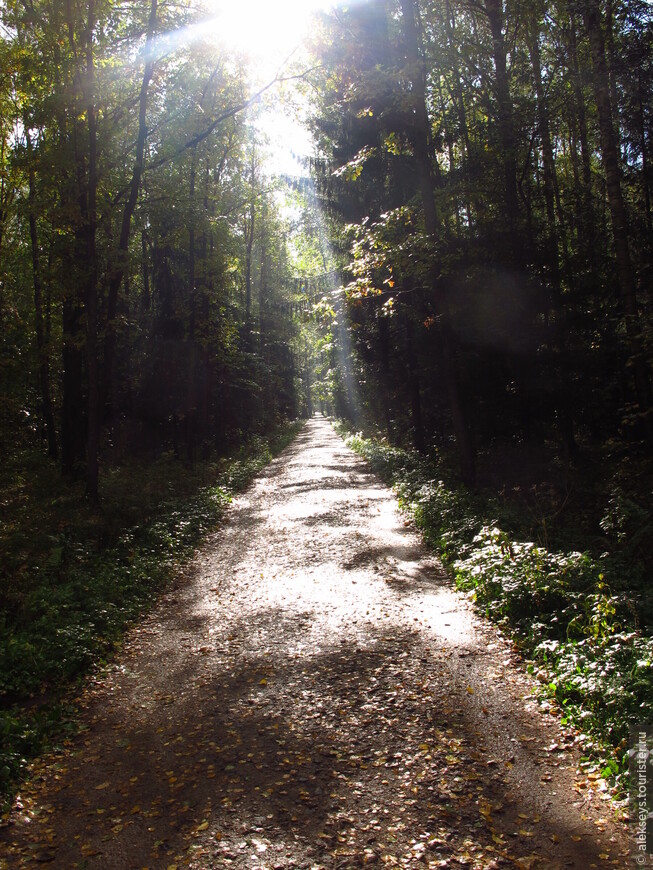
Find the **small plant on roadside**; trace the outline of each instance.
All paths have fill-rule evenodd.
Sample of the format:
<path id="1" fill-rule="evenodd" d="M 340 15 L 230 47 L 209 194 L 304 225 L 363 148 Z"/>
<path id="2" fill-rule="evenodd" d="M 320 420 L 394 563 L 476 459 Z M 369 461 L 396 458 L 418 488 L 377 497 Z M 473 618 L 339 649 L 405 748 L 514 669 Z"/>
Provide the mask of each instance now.
<path id="1" fill-rule="evenodd" d="M 469 594 L 479 609 L 515 637 L 526 657 L 530 657 L 544 692 L 560 702 L 564 721 L 578 725 L 601 757 L 603 774 L 618 783 L 627 767 L 626 744 L 630 725 L 653 720 L 653 638 L 648 636 L 653 622 L 644 566 L 632 558 L 651 525 L 650 513 L 617 489 L 610 498 L 600 526 L 615 546 L 598 556 L 588 552 L 556 550 L 546 545 L 549 532 L 539 544 L 521 537 L 517 514 L 511 507 L 483 499 L 451 481 L 437 461 L 360 435 L 348 435 L 345 425 L 339 424 L 338 429 L 348 442 L 397 493 L 400 505 L 450 568 L 458 588 Z"/>
<path id="2" fill-rule="evenodd" d="M 70 706 L 62 700 L 78 678 L 107 660 L 128 626 L 148 608 L 205 535 L 216 527 L 234 493 L 238 492 L 297 434 L 303 423 L 283 425 L 269 440 L 257 435 L 241 447 L 237 455 L 208 466 L 192 475 L 171 458 L 146 469 L 129 470 L 142 486 L 126 491 L 118 485 L 118 472 L 110 480 L 103 510 L 108 523 L 96 527 L 98 520 L 66 524 L 58 534 L 36 538 L 30 551 L 29 542 L 19 530 L 3 542 L 15 545 L 19 539 L 22 562 L 14 568 L 21 578 L 9 577 L 0 604 L 0 796 L 7 795 L 28 762 L 56 736 L 65 734 L 71 720 Z M 37 504 L 45 523 L 50 521 L 45 505 Z M 83 518 L 76 503 L 71 501 L 71 511 Z M 189 476 L 196 486 L 190 491 Z"/>

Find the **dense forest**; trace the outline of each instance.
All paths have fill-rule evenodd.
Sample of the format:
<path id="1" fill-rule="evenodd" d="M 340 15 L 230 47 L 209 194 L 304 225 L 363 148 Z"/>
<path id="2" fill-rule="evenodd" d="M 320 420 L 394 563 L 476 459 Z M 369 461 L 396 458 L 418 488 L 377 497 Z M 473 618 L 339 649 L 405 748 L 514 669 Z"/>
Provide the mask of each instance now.
<path id="1" fill-rule="evenodd" d="M 314 180 L 287 179 L 304 204 L 282 216 L 279 181 L 266 176 L 255 124 L 257 97 L 239 60 L 193 35 L 193 13 L 152 4 L 141 9 L 119 4 L 8 4 L 4 7 L 1 206 L 3 434 L 21 443 L 42 443 L 68 476 L 85 473 L 89 498 L 98 498 L 98 463 L 171 448 L 188 459 L 310 408 L 319 397 L 343 417 L 382 420 L 392 441 L 410 431 L 415 448 L 425 450 L 434 437 L 454 439 L 463 480 L 474 483 L 477 452 L 497 439 L 535 441 L 557 438 L 567 457 L 576 457 L 580 442 L 617 439 L 630 449 L 651 445 L 650 337 L 652 24 L 647 3 L 588 3 L 359 3 L 324 16 L 306 89 L 312 97 L 317 156 L 310 163 Z"/>
<path id="2" fill-rule="evenodd" d="M 565 716 L 612 750 L 598 769 L 608 778 L 627 767 L 628 730 L 653 714 L 651 557 L 652 525 L 652 278 L 651 139 L 653 120 L 653 20 L 649 3 L 582 0 L 516 2 L 497 0 L 369 0 L 326 15 L 313 48 L 321 65 L 313 80 L 314 182 L 343 280 L 335 302 L 317 313 L 330 324 L 330 397 L 335 413 L 354 434 L 349 441 L 397 489 L 402 504 L 480 608 L 510 632 Z"/>
<path id="3" fill-rule="evenodd" d="M 448 2 L 364 2 L 328 19 L 319 52 L 324 64 L 314 124 L 320 151 L 314 171 L 345 252 L 348 308 L 361 396 L 339 393 L 339 411 L 347 417 L 364 408 L 385 425 L 391 441 L 410 428 L 414 447 L 423 451 L 434 437 L 454 437 L 464 480 L 474 483 L 477 452 L 499 439 L 534 442 L 555 438 L 568 458 L 576 457 L 581 442 L 617 439 L 634 450 L 651 444 L 651 168 L 652 23 L 648 4 L 600 2 Z"/>
<path id="4" fill-rule="evenodd" d="M 224 448 L 247 432 L 269 429 L 280 417 L 296 417 L 304 402 L 296 361 L 302 351 L 297 327 L 296 284 L 273 181 L 263 171 L 254 102 L 246 67 L 215 44 L 199 41 L 190 11 L 154 3 L 148 7 L 125 4 L 9 4 L 4 8 L 2 140 L 2 308 L 3 433 L 24 442 L 44 443 L 52 460 L 70 477 L 85 475 L 87 495 L 97 501 L 100 462 L 111 465 L 133 455 L 155 456 L 168 449 L 189 460 Z"/>
<path id="5" fill-rule="evenodd" d="M 442 462 L 454 482 L 510 500 L 548 546 L 553 519 L 565 518 L 565 537 L 575 549 L 619 552 L 640 582 L 650 569 L 653 317 L 651 292 L 653 240 L 653 16 L 646 0 L 357 0 L 318 15 L 307 57 L 255 87 L 244 59 L 206 34 L 206 11 L 185 3 L 130 4 L 114 0 L 6 0 L 0 10 L 0 428 L 3 447 L 3 588 L 0 594 L 5 666 L 31 668 L 14 628 L 48 609 L 25 592 L 25 576 L 63 577 L 76 560 L 114 544 L 126 527 L 152 518 L 152 499 L 142 506 L 130 485 L 149 492 L 148 467 L 168 499 L 180 474 L 195 482 L 228 455 L 296 418 L 321 410 L 409 452 Z M 286 88 L 308 116 L 316 150 L 296 176 L 269 171 L 259 116 Z M 40 686 L 39 675 L 1 687 L 11 703 Z M 74 606 L 85 609 L 82 582 Z"/>

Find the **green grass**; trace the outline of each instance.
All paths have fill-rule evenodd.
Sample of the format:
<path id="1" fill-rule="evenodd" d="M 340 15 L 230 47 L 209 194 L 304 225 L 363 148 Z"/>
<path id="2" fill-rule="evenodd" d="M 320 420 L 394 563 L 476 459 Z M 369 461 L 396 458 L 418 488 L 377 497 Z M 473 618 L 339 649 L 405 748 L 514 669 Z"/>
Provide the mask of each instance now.
<path id="1" fill-rule="evenodd" d="M 8 471 L 12 484 L 6 488 L 3 507 L 6 518 L 0 536 L 2 567 L 0 602 L 0 794 L 6 801 L 30 760 L 52 742 L 76 728 L 69 694 L 76 681 L 95 667 L 102 665 L 118 646 L 126 628 L 148 609 L 205 535 L 217 525 L 234 493 L 244 488 L 261 469 L 296 436 L 303 423 L 285 425 L 267 438 L 253 436 L 236 455 L 189 470 L 169 456 L 148 466 L 132 465 L 105 473 L 102 506 L 98 514 L 86 508 L 80 489 L 66 487 L 55 470 L 39 457 L 29 456 L 23 467 Z"/>
<path id="2" fill-rule="evenodd" d="M 617 491 L 608 494 L 590 541 L 582 530 L 576 532 L 577 550 L 560 549 L 527 539 L 533 528 L 521 524 L 516 506 L 472 493 L 455 482 L 442 462 L 348 432 L 341 424 L 337 427 L 350 446 L 365 458 L 386 482 L 395 487 L 402 508 L 409 513 L 429 544 L 440 553 L 460 589 L 468 593 L 479 610 L 497 623 L 517 641 L 545 693 L 555 698 L 563 710 L 563 721 L 575 723 L 581 729 L 588 754 L 619 791 L 624 787 L 628 761 L 628 729 L 653 720 L 653 624 L 647 562 L 640 557 L 642 543 L 651 524 L 650 509 Z M 557 536 L 560 541 L 575 537 L 569 519 Z M 546 538 L 556 539 L 556 529 L 550 528 Z"/>

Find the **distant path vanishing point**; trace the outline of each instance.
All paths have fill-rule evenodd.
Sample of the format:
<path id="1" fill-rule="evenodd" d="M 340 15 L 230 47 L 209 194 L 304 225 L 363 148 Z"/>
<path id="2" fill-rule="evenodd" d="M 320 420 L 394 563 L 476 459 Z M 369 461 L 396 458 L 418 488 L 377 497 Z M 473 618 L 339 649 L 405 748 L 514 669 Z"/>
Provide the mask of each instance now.
<path id="1" fill-rule="evenodd" d="M 577 774 L 573 732 L 562 730 L 557 717 L 531 697 L 532 685 L 508 642 L 473 614 L 465 599 L 453 590 L 440 565 L 398 513 L 394 497 L 321 418 L 314 418 L 228 511 L 222 525 L 154 611 L 132 631 L 109 671 L 91 684 L 81 699 L 83 730 L 63 752 L 38 762 L 7 827 L 0 830 L 0 868 L 49 866 L 108 870 L 246 868 L 358 868 L 362 867 L 579 868 L 628 866 L 627 836 L 591 782 Z"/>

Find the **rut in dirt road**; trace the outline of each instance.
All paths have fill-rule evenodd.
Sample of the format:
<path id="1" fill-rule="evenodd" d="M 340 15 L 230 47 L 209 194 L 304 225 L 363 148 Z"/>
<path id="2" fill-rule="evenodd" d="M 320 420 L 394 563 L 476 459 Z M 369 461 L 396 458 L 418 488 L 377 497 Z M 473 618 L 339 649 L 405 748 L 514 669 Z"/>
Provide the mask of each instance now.
<path id="1" fill-rule="evenodd" d="M 367 866 L 500 868 L 627 867 L 627 836 L 586 781 L 577 778 L 572 733 L 563 733 L 554 714 L 539 708 L 509 645 L 473 615 L 464 600 L 452 590 L 440 566 L 398 514 L 392 495 L 321 418 L 314 418 L 291 445 L 229 510 L 224 525 L 207 543 L 175 589 L 131 635 L 110 672 L 91 686 L 82 699 L 84 730 L 61 755 L 43 760 L 21 797 L 10 826 L 0 833 L 0 868 L 26 867 L 42 862 L 58 868 L 125 870 L 132 868 L 355 868 Z"/>

